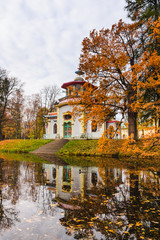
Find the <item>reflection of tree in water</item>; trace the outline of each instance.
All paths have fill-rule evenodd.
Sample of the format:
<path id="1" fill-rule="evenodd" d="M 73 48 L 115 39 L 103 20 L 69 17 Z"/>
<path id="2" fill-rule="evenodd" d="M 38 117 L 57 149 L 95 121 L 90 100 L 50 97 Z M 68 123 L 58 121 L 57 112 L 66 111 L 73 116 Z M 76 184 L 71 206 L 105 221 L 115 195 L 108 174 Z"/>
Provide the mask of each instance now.
<path id="1" fill-rule="evenodd" d="M 73 206 L 73 210 L 65 210 L 65 217 L 60 219 L 62 225 L 65 226 L 69 235 L 74 234 L 74 239 L 88 239 L 89 236 L 92 239 L 155 239 L 159 240 L 160 232 L 159 228 L 160 214 L 159 197 L 160 193 L 159 182 L 159 177 L 146 171 L 144 177 L 140 172 L 132 171 L 128 171 L 130 187 L 128 192 L 124 192 L 121 187 L 122 185 L 118 186 L 118 179 L 110 178 L 113 172 L 108 173 L 107 168 L 105 176 L 103 179 L 103 185 L 99 188 L 94 188 L 94 195 L 87 195 L 87 191 L 84 199 L 72 199 L 69 203 Z M 121 198 L 117 197 L 117 191 L 121 194 Z M 80 206 L 79 210 L 76 206 Z"/>
<path id="2" fill-rule="evenodd" d="M 54 208 L 51 207 L 52 201 L 52 196 L 51 191 L 46 190 L 43 167 L 41 163 L 25 162 L 12 161 L 8 161 L 1 159 L 0 164 L 0 230 L 3 229 L 8 228 L 15 224 L 16 221 L 19 221 L 18 216 L 19 212 L 15 208 L 18 202 L 19 198 L 37 203 L 37 205 L 42 213 L 47 214 L 54 215 Z"/>
<path id="3" fill-rule="evenodd" d="M 24 173 L 25 171 L 24 177 L 24 181 L 27 186 L 26 192 L 27 190 L 27 194 L 28 198 L 30 196 L 33 202 L 34 202 L 38 201 L 39 193 L 39 186 L 42 185 L 43 187 L 45 182 L 44 177 L 44 172 L 41 163 L 25 162 L 24 164 L 23 162 Z"/>
<path id="4" fill-rule="evenodd" d="M 8 197 L 11 201 L 12 204 L 15 205 L 19 199 L 20 194 L 21 190 L 21 185 L 19 181 L 20 169 L 20 163 L 17 161 L 11 161 L 9 165 L 7 162 L 7 166 L 8 166 L 5 172 L 6 174 L 7 172 L 6 176 L 7 178 L 5 179 L 8 186 L 8 194 L 7 192 Z"/>
<path id="5" fill-rule="evenodd" d="M 49 188 L 48 184 L 46 187 L 46 184 L 47 180 L 45 176 L 43 167 L 42 163 L 25 162 L 24 164 L 23 162 L 24 172 L 24 177 L 23 181 L 24 181 L 26 186 L 28 186 L 25 189 L 25 194 L 28 198 L 31 201 L 37 203 L 37 207 L 41 209 L 41 214 L 46 214 L 53 216 L 55 211 L 55 209 L 51 206 L 53 203 L 52 198 L 52 190 L 48 189 Z"/>
<path id="6" fill-rule="evenodd" d="M 4 160 L 0 159 L 0 231 L 1 229 L 10 228 L 17 220 L 18 222 L 18 213 L 15 209 L 15 207 L 11 207 L 5 206 L 5 200 L 8 199 L 7 191 L 5 189 L 4 190 L 6 182 L 8 185 L 9 177 L 7 180 L 6 176 L 8 176 L 5 174 L 9 174 L 9 169 L 6 165 L 5 167 L 7 170 L 8 171 L 4 171 L 3 166 L 3 161 Z M 17 200 L 17 197 L 15 193 L 12 197 L 12 203 L 14 203 L 14 196 Z M 12 185 L 10 181 L 10 186 L 8 191 L 9 193 L 12 187 L 14 188 L 13 183 Z M 17 183 L 16 182 L 16 179 L 13 178 L 13 182 Z"/>

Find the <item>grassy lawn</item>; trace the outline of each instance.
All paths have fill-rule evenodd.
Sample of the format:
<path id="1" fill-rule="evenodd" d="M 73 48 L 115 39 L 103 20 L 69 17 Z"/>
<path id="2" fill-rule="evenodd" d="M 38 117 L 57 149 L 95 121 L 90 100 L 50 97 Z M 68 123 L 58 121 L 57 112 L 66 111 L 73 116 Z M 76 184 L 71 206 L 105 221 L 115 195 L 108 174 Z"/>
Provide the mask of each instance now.
<path id="1" fill-rule="evenodd" d="M 57 152 L 58 155 L 67 155 L 84 156 L 100 156 L 104 154 L 98 152 L 98 140 L 70 140 L 64 147 Z M 123 142 L 123 140 L 113 140 L 112 143 L 112 147 L 107 155 L 116 155 L 117 153 L 117 149 L 120 148 Z"/>
<path id="2" fill-rule="evenodd" d="M 15 139 L 13 140 L 6 140 L 0 141 L 0 152 L 4 152 L 17 153 L 28 153 L 35 150 L 36 149 L 40 148 L 39 147 L 52 141 L 53 140 L 37 139 L 29 139 L 25 140 L 19 139 Z"/>
<path id="3" fill-rule="evenodd" d="M 121 139 L 117 140 L 113 139 L 109 142 L 103 142 L 102 146 L 103 146 L 101 150 L 99 152 L 98 147 L 98 140 L 71 140 L 61 149 L 56 153 L 61 156 L 63 155 L 65 156 L 69 155 L 76 156 L 100 156 L 117 157 L 115 156 L 124 157 L 129 157 L 134 156 L 138 158 L 139 156 L 142 158 L 160 158 L 160 150 L 159 145 L 155 146 L 151 149 L 150 148 L 150 144 L 148 144 L 148 146 L 144 148 L 143 147 L 147 140 L 143 141 L 144 140 L 138 140 L 137 144 L 131 145 L 133 144 L 127 145 L 127 140 Z"/>
<path id="4" fill-rule="evenodd" d="M 93 155 L 97 155 L 97 146 L 98 140 L 71 140 L 61 149 L 56 153 L 59 155 L 74 155 L 78 156 L 81 155 L 86 156 Z"/>
<path id="5" fill-rule="evenodd" d="M 124 142 L 124 140 L 119 139 L 118 141 L 113 139 L 112 142 L 111 147 L 110 145 L 109 150 L 106 155 L 106 153 L 99 153 L 98 150 L 98 140 L 71 140 L 61 149 L 56 153 L 59 155 L 66 155 L 83 156 L 99 156 L 108 155 L 106 156 L 117 155 L 119 152 L 119 150 Z"/>
<path id="6" fill-rule="evenodd" d="M 61 149 L 56 153 L 59 155 L 67 155 L 84 156 L 101 156 L 104 154 L 98 152 L 98 140 L 71 140 Z M 117 148 L 121 148 L 123 141 L 124 140 L 113 140 L 112 143 L 112 147 L 108 153 L 107 155 L 109 156 L 112 155 L 116 155 L 118 152 Z"/>

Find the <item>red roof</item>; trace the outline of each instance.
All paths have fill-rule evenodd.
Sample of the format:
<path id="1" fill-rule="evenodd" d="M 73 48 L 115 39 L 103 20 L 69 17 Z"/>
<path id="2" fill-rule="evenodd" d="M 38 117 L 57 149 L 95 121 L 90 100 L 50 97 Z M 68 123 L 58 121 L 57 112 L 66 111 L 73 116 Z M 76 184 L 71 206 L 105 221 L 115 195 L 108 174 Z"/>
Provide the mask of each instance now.
<path id="1" fill-rule="evenodd" d="M 82 85 L 87 82 L 84 81 L 73 81 L 65 83 L 60 87 L 66 89 L 68 86 L 73 85 L 81 84 Z"/>
<path id="2" fill-rule="evenodd" d="M 106 121 L 106 123 L 113 123 L 118 122 L 120 121 L 114 120 L 112 121 Z"/>
<path id="3" fill-rule="evenodd" d="M 54 113 L 47 113 L 52 116 L 56 116 L 57 114 L 57 112 L 52 112 Z"/>

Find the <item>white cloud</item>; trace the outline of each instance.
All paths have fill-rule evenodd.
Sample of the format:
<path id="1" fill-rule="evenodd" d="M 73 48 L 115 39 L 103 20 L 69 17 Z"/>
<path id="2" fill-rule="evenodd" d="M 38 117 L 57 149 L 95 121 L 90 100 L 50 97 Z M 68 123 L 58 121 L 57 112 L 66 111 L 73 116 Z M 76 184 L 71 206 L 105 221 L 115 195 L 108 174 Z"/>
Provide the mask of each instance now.
<path id="1" fill-rule="evenodd" d="M 25 90 L 26 94 L 36 93 L 44 86 L 50 84 L 56 84 L 60 86 L 63 82 L 72 80 L 75 76 L 74 72 L 78 66 L 82 39 L 89 35 L 89 31 L 95 28 L 98 29 L 110 27 L 121 18 L 125 19 L 126 14 L 124 11 L 125 0 L 56 0 L 13 0 L 0 1 L 0 50 L 1 54 L 0 61 L 0 67 L 7 69 L 15 76 L 25 82 Z"/>

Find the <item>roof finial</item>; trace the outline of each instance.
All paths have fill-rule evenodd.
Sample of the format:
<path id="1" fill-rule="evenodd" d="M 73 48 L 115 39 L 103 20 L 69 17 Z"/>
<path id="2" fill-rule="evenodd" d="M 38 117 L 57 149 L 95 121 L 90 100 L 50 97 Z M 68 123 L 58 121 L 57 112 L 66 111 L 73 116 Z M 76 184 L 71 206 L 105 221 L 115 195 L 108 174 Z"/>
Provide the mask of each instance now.
<path id="1" fill-rule="evenodd" d="M 78 70 L 74 72 L 78 75 L 80 75 L 78 76 L 85 74 L 83 73 L 85 72 Z"/>

